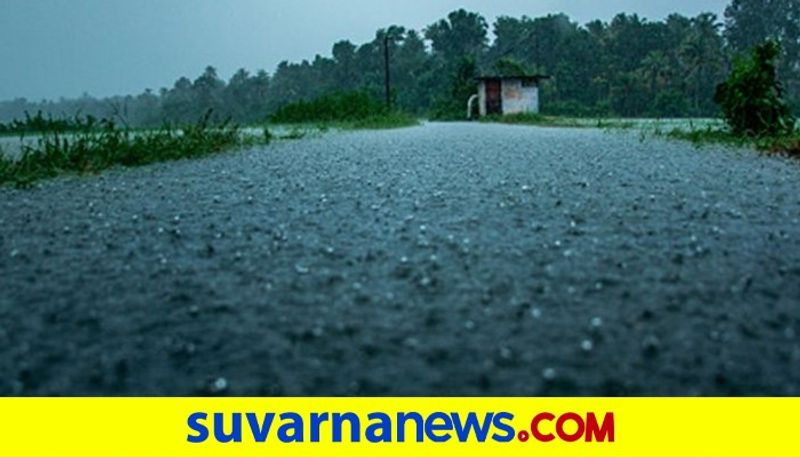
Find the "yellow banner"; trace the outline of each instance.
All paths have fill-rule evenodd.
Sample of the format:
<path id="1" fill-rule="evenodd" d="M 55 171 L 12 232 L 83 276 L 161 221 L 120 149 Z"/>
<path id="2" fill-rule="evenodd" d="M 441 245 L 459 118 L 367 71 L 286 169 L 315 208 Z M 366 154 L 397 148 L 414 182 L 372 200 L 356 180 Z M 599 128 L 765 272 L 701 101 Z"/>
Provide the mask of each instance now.
<path id="1" fill-rule="evenodd" d="M 333 398 L 233 399 L 160 398 L 88 399 L 0 399 L 0 456 L 105 456 L 295 456 L 299 457 L 456 456 L 460 457 L 601 456 L 673 457 L 684 456 L 757 457 L 800 456 L 798 433 L 800 399 L 689 399 L 685 398 L 641 399 L 572 398 L 556 399 L 504 398 Z"/>

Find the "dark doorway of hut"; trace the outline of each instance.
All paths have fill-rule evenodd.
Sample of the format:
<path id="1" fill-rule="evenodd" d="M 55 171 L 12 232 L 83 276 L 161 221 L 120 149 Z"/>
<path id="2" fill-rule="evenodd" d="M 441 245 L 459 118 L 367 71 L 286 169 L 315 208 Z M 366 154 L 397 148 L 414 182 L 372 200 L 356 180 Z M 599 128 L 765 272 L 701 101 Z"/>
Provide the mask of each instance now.
<path id="1" fill-rule="evenodd" d="M 502 105 L 501 84 L 500 80 L 486 80 L 486 111 L 487 115 L 498 115 L 502 114 Z"/>

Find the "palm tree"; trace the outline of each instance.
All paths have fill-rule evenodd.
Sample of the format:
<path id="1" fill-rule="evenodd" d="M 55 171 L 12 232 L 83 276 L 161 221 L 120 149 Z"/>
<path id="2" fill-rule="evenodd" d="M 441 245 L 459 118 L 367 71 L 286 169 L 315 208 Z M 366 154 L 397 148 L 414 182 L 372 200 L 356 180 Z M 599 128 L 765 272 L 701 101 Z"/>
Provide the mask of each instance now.
<path id="1" fill-rule="evenodd" d="M 657 50 L 649 53 L 646 58 L 642 61 L 639 71 L 642 78 L 647 84 L 650 92 L 653 96 L 671 84 L 671 72 L 669 58 L 661 51 Z"/>
<path id="2" fill-rule="evenodd" d="M 690 32 L 683 41 L 680 47 L 678 55 L 684 72 L 684 80 L 689 90 L 694 114 L 704 113 L 704 109 L 712 106 L 711 97 L 720 77 L 724 62 L 722 39 L 719 31 L 721 24 L 717 21 L 717 16 L 711 13 L 703 13 L 692 19 Z"/>

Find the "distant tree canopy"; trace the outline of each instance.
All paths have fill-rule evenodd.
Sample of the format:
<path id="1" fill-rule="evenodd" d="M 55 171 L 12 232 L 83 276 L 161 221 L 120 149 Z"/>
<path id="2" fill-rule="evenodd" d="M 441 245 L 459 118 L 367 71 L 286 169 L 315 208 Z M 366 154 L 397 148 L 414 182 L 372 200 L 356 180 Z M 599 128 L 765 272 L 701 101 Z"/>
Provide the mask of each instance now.
<path id="1" fill-rule="evenodd" d="M 796 0 L 733 0 L 725 12 L 724 25 L 710 12 L 692 18 L 674 14 L 661 21 L 649 21 L 634 14 L 620 14 L 608 22 L 596 20 L 580 26 L 563 13 L 536 18 L 499 16 L 491 25 L 479 13 L 457 10 L 419 32 L 395 25 L 377 31 L 373 40 L 359 45 L 346 40 L 333 44 L 331 54 L 295 63 L 281 62 L 271 75 L 262 70 L 254 74 L 241 69 L 225 82 L 213 67 L 208 67 L 197 79 L 179 78 L 172 87 L 137 95 L 98 99 L 87 96 L 56 101 L 33 102 L 22 99 L 0 103 L 0 123 L 40 111 L 57 116 L 91 115 L 100 118 L 115 116 L 132 125 L 155 125 L 167 122 L 194 122 L 211 108 L 217 118 L 229 118 L 238 123 L 261 122 L 286 103 L 314 99 L 330 93 L 357 90 L 382 98 L 384 38 L 388 37 L 391 56 L 392 96 L 395 106 L 416 114 L 463 115 L 473 75 L 515 67 L 552 76 L 542 87 L 542 109 L 552 114 L 680 117 L 720 115 L 713 98 L 716 86 L 725 80 L 734 56 L 745 53 L 755 44 L 774 37 L 784 49 L 776 68 L 791 106 L 800 109 L 800 3 Z"/>

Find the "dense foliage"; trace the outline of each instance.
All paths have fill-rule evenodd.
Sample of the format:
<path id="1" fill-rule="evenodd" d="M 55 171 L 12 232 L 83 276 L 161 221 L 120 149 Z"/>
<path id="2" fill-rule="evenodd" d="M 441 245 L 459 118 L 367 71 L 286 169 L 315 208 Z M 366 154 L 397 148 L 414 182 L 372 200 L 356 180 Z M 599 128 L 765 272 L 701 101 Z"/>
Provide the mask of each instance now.
<path id="1" fill-rule="evenodd" d="M 464 119 L 466 110 L 466 102 L 476 91 L 474 78 L 478 75 L 476 63 L 473 57 L 463 57 L 456 65 L 452 73 L 450 80 L 450 86 L 441 94 L 436 99 L 431 110 L 430 114 L 432 118 L 445 120 Z"/>
<path id="2" fill-rule="evenodd" d="M 715 98 L 722 108 L 724 115 L 734 134 L 753 136 L 771 136 L 791 133 L 794 129 L 794 119 L 789 108 L 782 99 L 783 89 L 777 78 L 775 62 L 780 52 L 780 44 L 770 40 L 754 48 L 750 56 L 736 60 L 733 71 L 727 81 L 718 86 Z"/>
<path id="3" fill-rule="evenodd" d="M 783 83 L 789 100 L 796 112 L 800 107 L 800 48 L 800 1 L 794 0 L 733 0 L 725 12 L 725 28 L 724 35 L 730 48 L 738 54 L 743 54 L 755 46 L 769 39 L 779 41 L 783 52 L 776 65 L 779 80 Z"/>
<path id="4" fill-rule="evenodd" d="M 271 122 L 282 123 L 324 122 L 361 120 L 374 116 L 380 116 L 387 112 L 387 106 L 364 91 L 353 91 L 351 92 L 338 92 L 326 95 L 310 101 L 299 101 L 286 104 L 277 110 L 270 118 Z"/>
<path id="5" fill-rule="evenodd" d="M 347 92 L 336 92 L 308 101 L 303 100 L 287 103 L 270 116 L 269 121 L 275 123 L 295 124 L 300 123 L 312 123 L 325 127 L 332 126 L 348 129 L 383 129 L 412 126 L 418 124 L 416 117 L 407 113 L 387 107 L 385 101 L 381 101 L 364 91 L 349 91 Z"/>
<path id="6" fill-rule="evenodd" d="M 212 108 L 221 120 L 229 117 L 242 124 L 261 121 L 287 103 L 312 100 L 331 92 L 363 90 L 378 98 L 383 97 L 383 40 L 388 37 L 395 106 L 410 113 L 442 115 L 465 111 L 467 94 L 475 89 L 470 76 L 490 71 L 500 62 L 514 62 L 524 68 L 553 76 L 542 88 L 542 106 L 547 114 L 643 116 L 711 116 L 720 113 L 713 99 L 716 85 L 724 81 L 732 57 L 771 37 L 779 41 L 784 49 L 776 70 L 786 89 L 786 96 L 794 108 L 800 105 L 800 3 L 796 0 L 733 0 L 725 12 L 724 27 L 715 15 L 707 13 L 692 17 L 674 14 L 661 21 L 650 21 L 636 15 L 620 14 L 608 22 L 596 20 L 581 26 L 562 13 L 538 18 L 501 16 L 491 24 L 479 14 L 458 9 L 420 32 L 395 25 L 378 31 L 372 41 L 358 45 L 345 40 L 334 44 L 330 55 L 296 63 L 282 62 L 271 75 L 263 71 L 253 74 L 241 69 L 226 82 L 210 66 L 196 79 L 181 78 L 171 87 L 134 96 L 114 97 L 100 100 L 87 96 L 74 100 L 36 103 L 21 99 L 0 104 L 0 122 L 21 117 L 25 111 L 50 113 L 59 117 L 71 117 L 78 113 L 103 118 L 123 119 L 131 125 L 161 125 L 164 121 L 191 122 Z"/>

